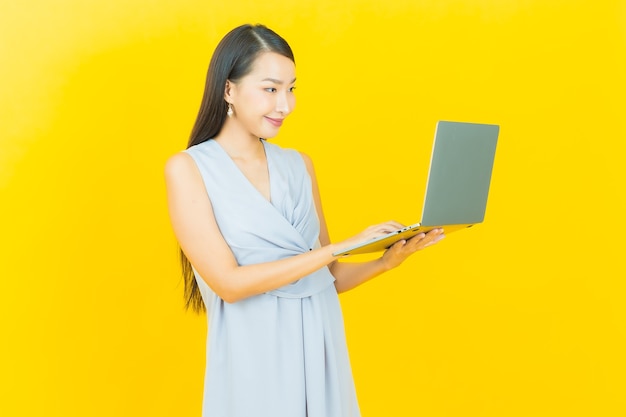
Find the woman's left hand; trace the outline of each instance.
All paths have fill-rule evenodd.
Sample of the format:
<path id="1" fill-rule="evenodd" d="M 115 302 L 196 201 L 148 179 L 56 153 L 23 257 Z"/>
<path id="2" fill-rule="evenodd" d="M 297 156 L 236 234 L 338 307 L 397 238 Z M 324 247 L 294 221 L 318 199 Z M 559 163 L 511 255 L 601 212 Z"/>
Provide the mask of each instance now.
<path id="1" fill-rule="evenodd" d="M 385 265 L 386 269 L 392 269 L 398 266 L 411 255 L 416 252 L 434 244 L 435 244 L 445 237 L 443 229 L 434 229 L 426 233 L 421 233 L 408 240 L 402 240 L 397 242 L 388 249 L 382 256 L 382 260 Z"/>

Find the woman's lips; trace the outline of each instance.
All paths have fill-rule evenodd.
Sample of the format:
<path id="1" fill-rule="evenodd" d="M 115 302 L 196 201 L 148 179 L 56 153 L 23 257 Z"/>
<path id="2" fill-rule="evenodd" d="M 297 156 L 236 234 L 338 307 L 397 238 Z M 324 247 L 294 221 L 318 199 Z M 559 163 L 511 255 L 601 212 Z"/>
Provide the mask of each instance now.
<path id="1" fill-rule="evenodd" d="M 268 117 L 265 118 L 269 121 L 268 122 L 277 127 L 280 127 L 282 124 L 284 119 L 276 119 Z"/>

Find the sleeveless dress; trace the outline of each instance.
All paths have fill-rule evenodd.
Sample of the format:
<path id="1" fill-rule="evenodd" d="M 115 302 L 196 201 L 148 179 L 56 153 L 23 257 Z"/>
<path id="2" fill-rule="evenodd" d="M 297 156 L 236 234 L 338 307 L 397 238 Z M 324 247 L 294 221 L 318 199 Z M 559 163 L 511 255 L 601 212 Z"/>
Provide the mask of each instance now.
<path id="1" fill-rule="evenodd" d="M 289 285 L 233 303 L 227 303 L 214 293 L 196 271 L 196 277 L 207 311 L 208 329 L 203 408 L 203 417 L 360 417 L 347 350 L 341 309 L 331 272 L 325 267 Z M 271 192 L 270 203 L 247 179 L 217 141 L 209 140 L 186 150 L 200 170 L 221 233 L 231 249 L 240 266 L 277 260 L 309 251 L 319 246 L 319 223 L 312 195 L 311 180 L 300 154 L 296 151 L 282 148 L 262 140 L 267 159 Z"/>

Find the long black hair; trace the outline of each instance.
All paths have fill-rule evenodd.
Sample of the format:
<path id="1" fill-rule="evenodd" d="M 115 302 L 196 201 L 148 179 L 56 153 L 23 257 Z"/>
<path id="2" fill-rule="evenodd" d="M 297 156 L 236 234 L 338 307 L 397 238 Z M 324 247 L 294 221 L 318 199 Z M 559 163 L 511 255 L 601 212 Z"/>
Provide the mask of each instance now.
<path id="1" fill-rule="evenodd" d="M 224 98 L 226 84 L 228 80 L 235 83 L 250 72 L 255 59 L 263 52 L 273 52 L 284 56 L 295 62 L 292 50 L 286 41 L 272 30 L 262 25 L 254 25 L 246 24 L 231 30 L 219 43 L 214 52 L 209 65 L 204 92 L 199 112 L 189 139 L 188 148 L 214 138 L 221 131 L 227 116 L 228 105 Z M 196 282 L 191 264 L 181 249 L 180 254 L 184 285 L 185 308 L 198 312 L 204 311 L 205 307 L 198 287 Z"/>

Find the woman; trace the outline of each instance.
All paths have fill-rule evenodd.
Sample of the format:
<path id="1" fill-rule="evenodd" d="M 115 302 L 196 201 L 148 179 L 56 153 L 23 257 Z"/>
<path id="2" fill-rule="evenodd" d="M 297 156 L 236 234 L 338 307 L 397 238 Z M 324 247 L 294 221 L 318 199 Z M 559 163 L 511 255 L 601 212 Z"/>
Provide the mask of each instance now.
<path id="1" fill-rule="evenodd" d="M 211 60 L 202 104 L 186 150 L 171 157 L 165 165 L 169 212 L 174 231 L 181 247 L 187 307 L 208 312 L 208 336 L 203 415 L 214 417 L 338 417 L 359 415 L 346 345 L 341 312 L 337 294 L 350 289 L 400 264 L 413 253 L 438 241 L 443 235 L 440 229 L 395 244 L 377 260 L 361 263 L 339 263 L 332 254 L 338 250 L 403 227 L 394 221 L 370 227 L 358 235 L 338 243 L 331 243 L 324 218 L 312 162 L 306 155 L 268 143 L 265 139 L 276 136 L 284 120 L 294 110 L 295 62 L 291 49 L 284 39 L 262 25 L 244 25 L 229 32 L 218 45 Z"/>

